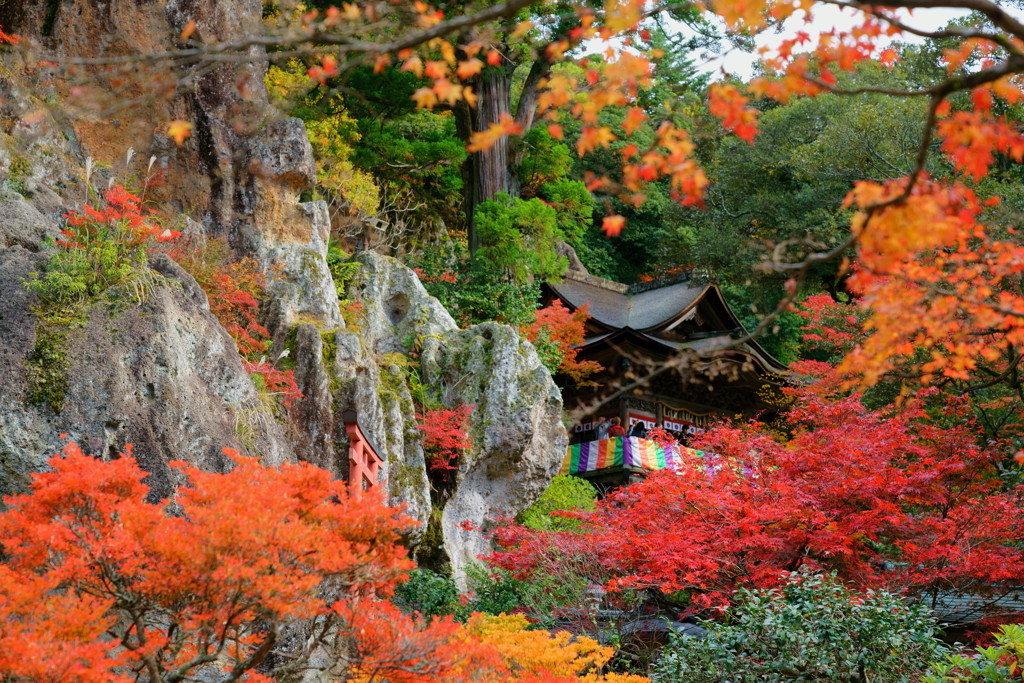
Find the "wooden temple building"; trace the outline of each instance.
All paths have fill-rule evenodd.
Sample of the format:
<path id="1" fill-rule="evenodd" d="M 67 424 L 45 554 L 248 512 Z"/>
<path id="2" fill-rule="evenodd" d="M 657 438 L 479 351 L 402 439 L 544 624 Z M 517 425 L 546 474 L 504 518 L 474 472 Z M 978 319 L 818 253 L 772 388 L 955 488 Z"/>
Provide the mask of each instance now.
<path id="1" fill-rule="evenodd" d="M 673 433 L 683 445 L 718 419 L 774 413 L 778 404 L 772 401 L 785 381 L 785 366 L 765 351 L 756 341 L 739 341 L 748 334 L 716 285 L 695 281 L 687 273 L 628 286 L 571 269 L 561 283 L 544 285 L 543 304 L 558 300 L 572 312 L 586 304 L 589 311 L 585 341 L 578 348 L 578 360 L 594 360 L 604 368 L 578 387 L 569 378 L 556 378 L 562 388 L 565 408 L 578 418 L 570 435 L 579 459 L 579 445 L 595 440 L 594 426 L 598 417 L 619 417 L 627 430 L 634 421 L 643 421 L 648 429 L 657 426 Z M 628 442 L 618 442 L 619 457 L 598 457 L 599 464 L 616 463 L 587 470 L 582 464 L 570 473 L 586 477 L 601 489 L 625 484 L 652 468 L 640 464 L 642 458 L 630 456 Z M 643 461 L 665 462 L 655 457 Z M 571 469 L 569 456 L 565 470 Z"/>

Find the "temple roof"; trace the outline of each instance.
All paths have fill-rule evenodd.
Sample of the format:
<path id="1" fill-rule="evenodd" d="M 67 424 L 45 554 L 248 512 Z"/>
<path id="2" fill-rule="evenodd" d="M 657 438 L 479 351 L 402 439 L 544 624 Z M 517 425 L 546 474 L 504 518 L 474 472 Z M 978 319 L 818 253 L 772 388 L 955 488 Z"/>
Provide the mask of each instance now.
<path id="1" fill-rule="evenodd" d="M 574 274 L 552 287 L 564 301 L 575 309 L 588 302 L 590 315 L 599 323 L 613 329 L 628 327 L 638 330 L 651 328 L 676 318 L 681 312 L 690 310 L 706 291 L 707 287 L 694 285 L 687 281 L 678 282 L 659 288 L 630 292 L 630 287 L 592 276 L 578 276 Z"/>
<path id="2" fill-rule="evenodd" d="M 727 355 L 746 356 L 767 373 L 782 373 L 786 368 L 755 341 L 748 341 L 726 350 L 729 340 L 746 335 L 746 330 L 731 309 L 716 285 L 696 282 L 684 274 L 634 285 L 627 285 L 571 270 L 562 282 L 548 285 L 549 295 L 559 299 L 572 311 L 588 303 L 591 318 L 587 322 L 588 335 L 581 347 L 581 358 L 608 346 L 637 346 L 665 357 L 684 348 L 713 354 L 720 349 Z"/>

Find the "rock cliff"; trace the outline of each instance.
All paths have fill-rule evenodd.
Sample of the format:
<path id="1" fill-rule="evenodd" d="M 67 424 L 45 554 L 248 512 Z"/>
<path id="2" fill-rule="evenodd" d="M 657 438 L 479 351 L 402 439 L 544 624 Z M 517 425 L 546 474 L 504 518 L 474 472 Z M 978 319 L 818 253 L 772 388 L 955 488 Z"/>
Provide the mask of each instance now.
<path id="1" fill-rule="evenodd" d="M 259 24 L 262 5 L 254 0 L 157 0 L 153 2 L 65 0 L 51 13 L 46 3 L 10 0 L 0 5 L 0 25 L 33 41 L 36 52 L 3 55 L 11 64 L 0 78 L 5 189 L 0 203 L 0 494 L 19 490 L 67 435 L 99 458 L 114 457 L 131 442 L 157 497 L 169 494 L 176 482 L 167 462 L 179 458 L 216 471 L 230 466 L 220 452 L 225 445 L 256 453 L 270 463 L 300 458 L 347 477 L 348 445 L 341 413 L 355 408 L 364 429 L 382 453 L 388 494 L 423 524 L 408 540 L 436 562 L 450 560 L 457 574 L 487 547 L 486 529 L 492 518 L 516 514 L 540 495 L 560 463 L 566 444 L 559 393 L 531 346 L 505 325 L 488 324 L 460 330 L 438 301 L 428 296 L 414 273 L 395 260 L 364 253 L 345 295 L 361 304 L 362 316 L 346 324 L 327 258 L 330 226 L 324 203 L 299 201 L 316 176 L 311 150 L 301 121 L 281 117 L 269 108 L 263 81 L 265 55 L 254 46 L 251 63 L 228 63 L 203 72 L 149 73 L 151 79 L 172 78 L 171 97 L 147 98 L 134 80 L 116 92 L 140 98 L 108 115 L 93 108 L 47 105 L 44 100 L 73 104 L 76 82 L 109 83 L 110 77 L 98 67 L 81 69 L 73 82 L 58 72 L 49 91 L 41 92 L 40 81 L 18 76 L 27 60 L 153 53 L 178 44 L 182 29 L 194 22 L 198 41 L 225 40 Z M 228 239 L 238 255 L 253 255 L 273 277 L 263 315 L 273 338 L 269 359 L 292 369 L 303 396 L 286 414 L 267 407 L 195 280 L 165 256 L 151 259 L 150 291 L 138 300 L 115 297 L 89 305 L 83 318 L 61 330 L 59 344 L 49 351 L 24 280 L 45 267 L 49 239 L 58 233 L 66 210 L 80 208 L 92 186 L 132 170 L 124 160 L 127 148 L 169 170 L 154 198 L 166 212 L 188 215 L 194 232 Z M 473 450 L 460 461 L 453 491 L 432 494 L 416 419 L 414 393 L 426 387 L 446 405 L 472 404 Z M 31 372 L 42 363 L 64 364 L 59 402 L 30 396 Z M 195 133 L 179 148 L 162 133 L 171 119 L 189 120 Z"/>

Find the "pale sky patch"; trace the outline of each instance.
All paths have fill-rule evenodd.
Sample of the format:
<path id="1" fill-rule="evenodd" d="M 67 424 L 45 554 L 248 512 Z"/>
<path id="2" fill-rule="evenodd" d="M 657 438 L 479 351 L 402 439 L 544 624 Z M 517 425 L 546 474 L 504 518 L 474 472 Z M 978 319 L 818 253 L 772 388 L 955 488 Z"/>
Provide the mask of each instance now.
<path id="1" fill-rule="evenodd" d="M 802 11 L 787 19 L 780 28 L 760 33 L 755 40 L 758 47 L 776 48 L 784 40 L 795 37 L 801 30 L 809 35 L 811 40 L 803 49 L 814 48 L 820 34 L 834 29 L 849 30 L 860 22 L 860 13 L 830 5 L 820 5 L 815 8 L 813 19 L 807 23 Z M 715 79 L 732 76 L 748 81 L 754 74 L 754 67 L 760 56 L 756 53 L 749 53 L 736 49 L 730 49 L 719 55 L 697 62 L 701 70 L 712 74 Z M 939 9 L 927 9 L 906 13 L 906 23 L 917 28 L 930 31 L 941 28 L 953 19 L 964 16 L 968 12 L 961 10 Z M 921 43 L 925 39 L 909 34 L 898 38 L 902 43 Z M 878 43 L 883 46 L 891 41 L 883 40 Z"/>

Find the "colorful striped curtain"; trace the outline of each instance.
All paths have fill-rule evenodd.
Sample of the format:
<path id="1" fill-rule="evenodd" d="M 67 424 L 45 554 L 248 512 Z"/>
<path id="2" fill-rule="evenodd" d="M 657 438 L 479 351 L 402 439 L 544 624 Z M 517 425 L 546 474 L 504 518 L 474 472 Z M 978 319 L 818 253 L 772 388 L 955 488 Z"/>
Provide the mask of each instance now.
<path id="1" fill-rule="evenodd" d="M 560 474 L 578 474 L 611 468 L 634 467 L 650 470 L 675 469 L 680 457 L 704 457 L 704 451 L 678 446 L 664 446 L 652 440 L 629 437 L 612 437 L 604 440 L 573 444 L 569 446 Z"/>

